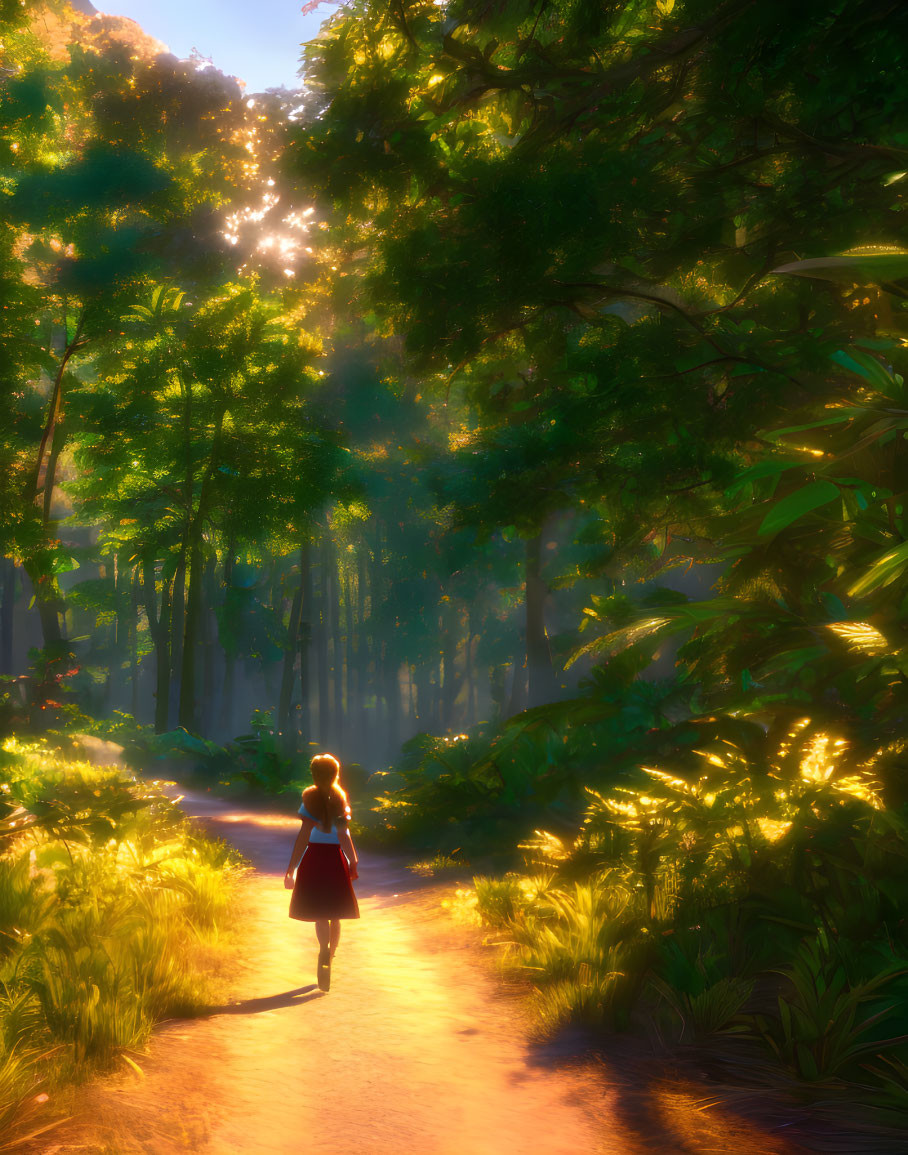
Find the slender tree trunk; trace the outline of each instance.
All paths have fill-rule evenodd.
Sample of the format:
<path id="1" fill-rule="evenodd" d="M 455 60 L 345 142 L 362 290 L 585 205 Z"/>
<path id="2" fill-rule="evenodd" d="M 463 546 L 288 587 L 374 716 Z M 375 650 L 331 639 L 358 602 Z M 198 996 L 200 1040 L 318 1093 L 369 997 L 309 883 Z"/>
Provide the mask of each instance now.
<path id="1" fill-rule="evenodd" d="M 432 717 L 432 708 L 433 688 L 431 682 L 430 668 L 428 663 L 422 663 L 416 669 L 416 709 L 418 724 L 420 732 L 428 732 L 434 729 Z"/>
<path id="2" fill-rule="evenodd" d="M 506 685 L 507 667 L 503 665 L 497 665 L 489 668 L 489 698 L 498 720 L 506 717 L 508 713 Z"/>
<path id="3" fill-rule="evenodd" d="M 186 519 L 178 573 L 179 578 L 174 596 L 173 670 L 180 670 L 179 685 L 175 704 L 179 725 L 192 732 L 195 728 L 195 650 L 201 567 L 201 521 L 194 507 L 193 422 L 193 382 L 178 371 L 183 400 L 183 444 L 184 464 L 183 497 Z M 186 596 L 186 574 L 187 564 L 189 571 L 188 600 Z"/>
<path id="4" fill-rule="evenodd" d="M 408 732 L 408 736 L 412 735 L 416 721 L 415 685 L 414 678 L 414 664 L 407 662 L 407 700 L 406 719 Z"/>
<path id="5" fill-rule="evenodd" d="M 307 539 L 300 546 L 301 600 L 301 607 L 299 633 L 300 679 L 300 747 L 305 751 L 311 738 L 312 725 L 311 710 L 311 691 L 310 652 L 314 609 L 310 543 Z"/>
<path id="6" fill-rule="evenodd" d="M 15 601 L 17 580 L 16 564 L 9 558 L 3 558 L 0 562 L 0 674 L 13 675 L 13 654 L 15 614 Z"/>
<path id="7" fill-rule="evenodd" d="M 389 751 L 389 757 L 396 758 L 401 744 L 401 698 L 400 675 L 401 666 L 396 664 L 390 653 L 386 661 L 385 684 L 385 697 L 387 705 L 387 736 Z"/>
<path id="8" fill-rule="evenodd" d="M 200 621 L 200 638 L 202 657 L 202 698 L 200 707 L 201 729 L 203 736 L 210 737 L 213 729 L 215 704 L 215 663 L 216 655 L 212 617 L 212 609 L 215 597 L 215 571 L 216 559 L 212 553 L 204 569 L 202 604 L 202 609 Z"/>
<path id="9" fill-rule="evenodd" d="M 477 714 L 475 697 L 476 693 L 475 665 L 473 655 L 473 615 L 468 608 L 466 617 L 467 627 L 464 658 L 464 675 L 466 686 L 466 723 L 467 729 L 475 724 Z"/>
<path id="10" fill-rule="evenodd" d="M 199 489 L 198 506 L 193 514 L 192 509 L 194 483 L 191 453 L 192 397 L 191 385 L 185 384 L 184 434 L 186 438 L 185 497 L 188 520 L 186 544 L 183 551 L 184 566 L 188 545 L 189 585 L 185 605 L 185 614 L 179 695 L 179 724 L 194 733 L 199 729 L 198 689 L 196 677 L 199 644 L 203 641 L 204 583 L 205 579 L 204 528 L 211 496 L 211 486 L 218 464 L 222 431 L 226 409 L 220 411 L 216 419 L 211 448 Z"/>
<path id="11" fill-rule="evenodd" d="M 544 605 L 548 590 L 540 575 L 541 561 L 541 532 L 526 540 L 526 590 L 525 594 L 526 622 L 527 706 L 531 708 L 552 700 L 556 695 L 556 684 L 550 651 L 544 623 Z"/>
<path id="12" fill-rule="evenodd" d="M 171 603 L 170 584 L 162 572 L 162 585 L 160 614 L 157 610 L 156 598 L 155 565 L 153 561 L 146 561 L 143 566 L 143 588 L 145 608 L 155 652 L 156 669 L 155 716 L 155 733 L 164 733 L 168 729 L 171 668 L 170 641 L 170 627 Z"/>
<path id="13" fill-rule="evenodd" d="M 374 731 L 378 748 L 384 751 L 385 756 L 390 755 L 391 701 L 389 694 L 389 675 L 388 668 L 391 662 L 392 641 L 386 631 L 390 628 L 386 625 L 382 633 L 373 635 L 372 653 L 373 657 L 372 682 L 375 692 L 376 708 L 374 722 Z M 375 528 L 370 584 L 372 617 L 376 617 L 384 605 L 387 593 L 387 582 L 385 564 L 385 541 L 382 522 L 376 521 Z"/>
<path id="14" fill-rule="evenodd" d="M 130 712 L 134 718 L 138 716 L 139 702 L 139 694 L 138 675 L 139 671 L 138 642 L 140 588 L 139 571 L 137 567 L 133 572 L 130 593 L 130 620 L 129 643 L 130 677 L 131 694 L 130 701 Z"/>
<path id="15" fill-rule="evenodd" d="M 61 412 L 60 417 L 55 426 L 44 479 L 43 500 L 43 518 L 45 526 L 50 522 L 56 481 L 56 474 L 59 458 L 64 447 L 66 439 Z"/>
<path id="16" fill-rule="evenodd" d="M 169 717 L 178 716 L 182 677 L 182 658 L 185 622 L 185 610 L 187 549 L 185 543 L 179 555 L 178 563 L 171 588 L 170 615 L 170 659 L 171 679 L 170 684 Z"/>
<path id="17" fill-rule="evenodd" d="M 81 337 L 85 314 L 79 320 L 72 341 L 65 342 L 53 386 L 46 420 L 34 465 L 24 495 L 26 505 L 40 504 L 45 543 L 49 537 L 49 525 L 57 462 L 65 440 L 61 425 L 63 409 L 65 372 L 69 359 L 84 343 Z M 45 648 L 58 645 L 65 639 L 60 619 L 62 598 L 55 575 L 42 571 L 35 558 L 25 560 L 23 567 L 33 585 L 35 607 L 38 611 Z M 64 334 L 67 323 L 64 317 Z"/>
<path id="18" fill-rule="evenodd" d="M 367 759 L 369 748 L 369 717 L 366 704 L 366 700 L 369 688 L 368 679 L 370 627 L 369 616 L 371 603 L 368 597 L 368 548 L 365 536 L 359 546 L 357 562 L 357 630 L 356 653 L 357 709 L 359 742 L 363 760 Z"/>
<path id="19" fill-rule="evenodd" d="M 526 706 L 527 680 L 527 668 L 525 664 L 519 664 L 519 658 L 514 664 L 512 685 L 506 713 L 507 718 L 522 711 Z"/>
<path id="20" fill-rule="evenodd" d="M 291 726 L 291 711 L 293 691 L 295 680 L 295 665 L 299 655 L 300 643 L 300 627 L 302 607 L 304 578 L 301 565 L 299 579 L 292 602 L 286 637 L 278 709 L 278 727 L 285 749 L 289 750 L 297 744 Z"/>
<path id="21" fill-rule="evenodd" d="M 197 699 L 196 673 L 198 652 L 201 639 L 201 621 L 203 609 L 203 588 L 204 566 L 200 530 L 198 536 L 194 536 L 189 549 L 188 588 L 185 611 L 181 668 L 178 724 L 191 732 L 199 731 L 199 715 Z"/>
<path id="22" fill-rule="evenodd" d="M 328 646 L 328 583 L 327 576 L 329 560 L 329 548 L 327 540 L 327 531 L 323 531 L 322 538 L 319 549 L 318 596 L 315 618 L 315 652 L 317 667 L 318 705 L 318 743 L 324 748 L 331 742 L 331 707 L 329 695 Z"/>
<path id="23" fill-rule="evenodd" d="M 358 671 L 356 667 L 356 655 L 354 649 L 353 575 L 347 570 L 344 575 L 343 584 L 344 612 L 344 683 L 346 706 L 344 717 L 345 742 L 349 757 L 353 757 L 357 762 L 360 758 L 359 739 L 356 723 L 357 711 L 357 693 L 355 682 Z"/>
<path id="24" fill-rule="evenodd" d="M 83 314 L 79 321 L 73 339 L 65 343 L 55 378 L 49 405 L 47 418 L 40 442 L 34 468 L 27 489 L 26 498 L 29 505 L 37 501 L 38 496 L 43 494 L 42 507 L 44 524 L 48 522 L 54 486 L 56 465 L 62 446 L 62 439 L 59 435 L 59 428 L 62 417 L 64 396 L 63 382 L 68 361 L 83 344 L 81 336 L 85 318 Z M 64 317 L 64 333 L 67 326 Z"/>
<path id="25" fill-rule="evenodd" d="M 460 687 L 460 680 L 457 675 L 456 664 L 460 625 L 459 616 L 453 604 L 449 601 L 442 616 L 442 665 L 443 675 L 441 715 L 441 729 L 449 730 L 455 727 L 455 703 Z"/>
<path id="26" fill-rule="evenodd" d="M 443 655 L 439 655 L 434 667 L 435 676 L 433 684 L 432 727 L 433 732 L 440 733 L 446 728 L 444 717 L 444 664 Z M 441 633 L 441 623 L 439 619 L 439 630 Z"/>
<path id="27" fill-rule="evenodd" d="M 236 658 L 235 654 L 221 643 L 224 656 L 224 676 L 221 702 L 220 725 L 221 730 L 226 733 L 230 731 L 233 721 L 233 707 L 235 687 L 235 672 Z M 225 605 L 230 596 L 232 585 L 236 546 L 235 542 L 231 540 L 225 560 L 224 573 Z"/>
<path id="28" fill-rule="evenodd" d="M 342 627 L 342 587 L 339 550 L 333 549 L 332 554 L 331 581 L 333 683 L 334 705 L 333 703 L 334 736 L 332 740 L 345 757 L 347 739 L 344 715 L 343 693 L 344 685 L 344 661 Z"/>

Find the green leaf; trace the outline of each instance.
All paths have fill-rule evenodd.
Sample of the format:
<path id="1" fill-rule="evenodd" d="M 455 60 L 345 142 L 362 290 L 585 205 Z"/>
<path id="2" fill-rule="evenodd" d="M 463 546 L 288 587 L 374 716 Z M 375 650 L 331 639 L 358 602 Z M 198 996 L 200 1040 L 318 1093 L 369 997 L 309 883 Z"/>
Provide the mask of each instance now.
<path id="1" fill-rule="evenodd" d="M 869 354 L 854 350 L 848 352 L 841 350 L 833 354 L 831 359 L 836 363 L 847 369 L 876 387 L 886 390 L 891 388 L 895 383 L 892 376 L 879 361 Z"/>
<path id="2" fill-rule="evenodd" d="M 825 417 L 823 419 L 780 429 L 762 432 L 761 436 L 769 440 L 774 440 L 787 435 L 814 429 L 826 427 L 833 424 L 839 424 L 849 420 L 856 415 L 856 411 L 849 410 Z"/>
<path id="3" fill-rule="evenodd" d="M 809 513 L 839 498 L 839 488 L 831 482 L 824 480 L 817 480 L 801 488 L 782 499 L 768 512 L 758 530 L 759 536 L 766 536 L 777 533 Z"/>
<path id="4" fill-rule="evenodd" d="M 792 275 L 852 285 L 880 284 L 908 277 L 908 253 L 878 253 L 865 255 L 847 255 L 804 260 L 788 263 L 771 271 L 776 275 Z"/>
<path id="5" fill-rule="evenodd" d="M 864 574 L 847 590 L 850 597 L 858 597 L 890 584 L 902 575 L 908 562 L 908 542 L 904 542 L 894 548 L 888 550 L 874 561 Z"/>
<path id="6" fill-rule="evenodd" d="M 804 467 L 805 463 L 803 459 L 780 459 L 768 459 L 746 469 L 737 475 L 725 491 L 729 496 L 733 496 L 741 489 L 755 481 L 773 477 L 778 477 L 783 473 L 793 468 Z"/>

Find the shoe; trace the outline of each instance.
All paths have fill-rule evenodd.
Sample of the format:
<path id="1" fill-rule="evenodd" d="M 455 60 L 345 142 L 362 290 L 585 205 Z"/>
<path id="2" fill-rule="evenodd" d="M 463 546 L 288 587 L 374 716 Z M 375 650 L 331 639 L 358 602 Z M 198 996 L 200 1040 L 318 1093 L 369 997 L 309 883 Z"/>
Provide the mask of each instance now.
<path id="1" fill-rule="evenodd" d="M 324 949 L 319 951 L 317 973 L 317 984 L 319 989 L 326 992 L 330 990 L 330 979 L 331 973 L 330 968 L 331 964 L 330 953 L 328 949 Z"/>

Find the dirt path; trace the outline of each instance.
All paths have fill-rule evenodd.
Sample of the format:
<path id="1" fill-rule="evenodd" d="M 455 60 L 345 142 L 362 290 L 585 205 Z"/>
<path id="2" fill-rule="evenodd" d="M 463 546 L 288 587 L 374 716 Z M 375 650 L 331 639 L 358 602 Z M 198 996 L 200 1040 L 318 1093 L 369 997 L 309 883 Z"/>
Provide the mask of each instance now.
<path id="1" fill-rule="evenodd" d="M 344 925 L 329 995 L 314 986 L 316 946 L 312 927 L 289 921 L 282 877 L 298 821 L 278 815 L 234 813 L 223 803 L 190 798 L 183 806 L 249 857 L 257 868 L 245 884 L 252 922 L 247 952 L 231 1003 L 201 1020 L 171 1022 L 157 1029 L 140 1074 L 113 1076 L 79 1093 L 75 1120 L 43 1141 L 45 1155 L 81 1152 L 168 1155 L 175 1152 L 364 1155 L 678 1155 L 726 1155 L 788 1155 L 797 1149 L 715 1109 L 700 1110 L 702 1090 L 677 1084 L 640 1089 L 591 1058 L 554 1063 L 528 1046 L 520 1000 L 501 991 L 478 933 L 453 922 L 439 907 L 440 887 L 420 887 L 402 863 L 362 854 L 357 888 L 362 918 Z"/>

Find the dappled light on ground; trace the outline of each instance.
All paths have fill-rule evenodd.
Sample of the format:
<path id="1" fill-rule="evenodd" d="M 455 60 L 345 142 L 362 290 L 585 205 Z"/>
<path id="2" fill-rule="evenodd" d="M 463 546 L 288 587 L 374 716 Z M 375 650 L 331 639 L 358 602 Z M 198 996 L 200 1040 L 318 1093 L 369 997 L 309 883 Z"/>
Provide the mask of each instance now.
<path id="1" fill-rule="evenodd" d="M 295 830 L 300 827 L 300 818 L 277 815 L 241 812 L 217 815 L 217 822 L 232 825 L 240 824 L 267 829 Z"/>

